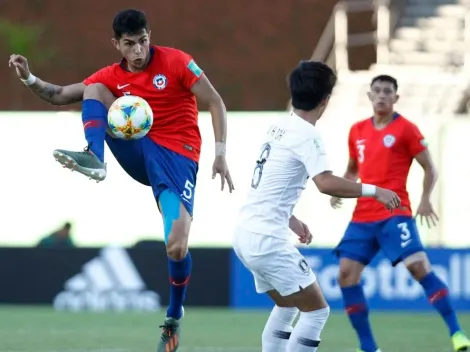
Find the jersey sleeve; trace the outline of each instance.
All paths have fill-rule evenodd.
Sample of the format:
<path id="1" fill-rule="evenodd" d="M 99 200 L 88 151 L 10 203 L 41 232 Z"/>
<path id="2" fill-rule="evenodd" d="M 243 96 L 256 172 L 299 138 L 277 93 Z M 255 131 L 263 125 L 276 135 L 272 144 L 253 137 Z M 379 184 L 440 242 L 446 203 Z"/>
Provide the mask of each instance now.
<path id="1" fill-rule="evenodd" d="M 410 125 L 406 127 L 406 131 L 405 138 L 407 150 L 412 158 L 413 157 L 427 149 L 427 143 L 424 137 L 417 126 L 414 124 L 410 123 Z"/>
<path id="2" fill-rule="evenodd" d="M 300 158 L 306 168 L 308 175 L 312 178 L 321 173 L 326 171 L 330 171 L 329 167 L 326 152 L 323 143 L 322 139 L 319 137 L 315 137 L 314 139 L 310 139 L 304 142 L 299 154 L 300 154 Z"/>
<path id="3" fill-rule="evenodd" d="M 354 127 L 355 126 L 351 127 L 348 138 L 348 143 L 349 155 L 350 159 L 356 160 L 357 158 L 357 149 L 354 142 Z"/>
<path id="4" fill-rule="evenodd" d="M 173 68 L 176 72 L 182 84 L 186 89 L 190 90 L 193 85 L 200 79 L 203 74 L 203 70 L 197 65 L 195 61 L 190 55 L 183 52 L 179 51 L 176 58 L 174 67 Z"/>
<path id="5" fill-rule="evenodd" d="M 108 66 L 94 73 L 88 77 L 82 82 L 87 86 L 91 84 L 99 83 L 103 84 L 107 86 L 110 84 L 111 80 L 111 68 L 112 67 Z"/>

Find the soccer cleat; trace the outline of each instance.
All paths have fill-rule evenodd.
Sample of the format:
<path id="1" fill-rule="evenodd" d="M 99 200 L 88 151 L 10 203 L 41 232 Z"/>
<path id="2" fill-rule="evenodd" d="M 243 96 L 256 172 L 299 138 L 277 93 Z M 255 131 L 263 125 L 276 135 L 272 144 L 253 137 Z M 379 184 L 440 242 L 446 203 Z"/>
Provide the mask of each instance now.
<path id="1" fill-rule="evenodd" d="M 76 171 L 98 182 L 103 181 L 106 177 L 106 164 L 101 162 L 90 150 L 88 146 L 81 152 L 77 152 L 58 149 L 59 150 L 54 150 L 53 155 L 56 160 L 64 167 L 62 168 L 67 168 L 73 171 Z"/>
<path id="2" fill-rule="evenodd" d="M 166 317 L 164 324 L 159 328 L 162 328 L 162 333 L 157 351 L 158 352 L 173 352 L 177 351 L 179 346 L 180 330 L 180 321 L 174 318 Z"/>
<path id="3" fill-rule="evenodd" d="M 456 352 L 470 351 L 470 341 L 464 333 L 460 331 L 457 331 L 451 338 L 454 350 Z"/>

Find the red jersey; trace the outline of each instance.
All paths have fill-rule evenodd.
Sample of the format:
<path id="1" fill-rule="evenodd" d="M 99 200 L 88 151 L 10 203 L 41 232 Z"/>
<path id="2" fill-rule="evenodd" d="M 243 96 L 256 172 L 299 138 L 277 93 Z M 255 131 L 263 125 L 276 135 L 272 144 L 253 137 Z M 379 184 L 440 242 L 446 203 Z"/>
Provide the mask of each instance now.
<path id="1" fill-rule="evenodd" d="M 196 99 L 191 90 L 191 86 L 203 75 L 203 71 L 198 67 L 190 55 L 176 49 L 158 46 L 152 46 L 150 52 L 151 57 L 148 65 L 144 71 L 136 73 L 129 72 L 125 69 L 124 62 L 114 64 L 101 69 L 84 80 L 85 85 L 96 83 L 104 84 L 115 96 L 132 95 L 138 96 L 146 100 L 152 109 L 154 118 L 152 127 L 148 134 L 149 138 L 158 144 L 187 157 L 195 162 L 199 161 L 201 145 L 201 137 L 198 125 L 198 111 Z"/>
<path id="2" fill-rule="evenodd" d="M 394 215 L 413 215 L 406 187 L 407 179 L 412 162 L 415 156 L 427 149 L 426 141 L 416 125 L 397 113 L 388 126 L 380 130 L 376 129 L 372 118 L 358 122 L 351 127 L 348 144 L 350 158 L 355 159 L 358 167 L 358 176 L 362 183 L 372 184 L 395 191 L 401 199 L 401 205 L 404 209 L 397 209 L 392 213 L 376 200 L 372 198 L 362 197 L 358 199 L 352 220 L 359 222 L 369 222 L 383 220 Z"/>

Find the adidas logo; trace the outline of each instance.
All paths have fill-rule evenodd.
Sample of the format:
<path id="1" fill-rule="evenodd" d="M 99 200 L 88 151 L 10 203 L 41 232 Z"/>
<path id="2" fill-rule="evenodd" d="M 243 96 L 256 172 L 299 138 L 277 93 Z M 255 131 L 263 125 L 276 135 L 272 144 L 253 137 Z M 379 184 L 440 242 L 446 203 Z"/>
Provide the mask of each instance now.
<path id="1" fill-rule="evenodd" d="M 91 260 L 83 265 L 82 272 L 74 276 L 65 282 L 65 290 L 61 292 L 54 298 L 53 306 L 56 310 L 79 311 L 157 311 L 161 308 L 159 295 L 155 292 L 146 290 L 146 286 L 126 250 L 119 247 L 108 247 L 101 250 L 99 256 Z"/>

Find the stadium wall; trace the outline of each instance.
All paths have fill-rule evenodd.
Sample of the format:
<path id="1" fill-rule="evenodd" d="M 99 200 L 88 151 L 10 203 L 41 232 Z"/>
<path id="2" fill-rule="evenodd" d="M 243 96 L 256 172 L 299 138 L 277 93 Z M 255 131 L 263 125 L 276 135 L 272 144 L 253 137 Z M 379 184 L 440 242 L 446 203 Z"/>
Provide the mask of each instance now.
<path id="1" fill-rule="evenodd" d="M 169 303 L 167 261 L 164 247 L 162 243 L 151 247 L 125 249 L 120 247 L 64 249 L 0 248 L 0 304 L 19 305 L 40 305 L 53 306 L 55 310 L 72 311 L 158 311 Z M 256 294 L 252 274 L 245 268 L 230 249 L 204 248 L 193 248 L 191 252 L 194 264 L 185 307 L 229 307 L 233 309 L 270 309 L 272 305 L 267 296 Z M 371 308 L 381 310 L 427 311 L 432 309 L 425 298 L 420 285 L 412 279 L 402 264 L 393 269 L 388 261 L 379 255 L 363 273 L 365 292 Z M 448 285 L 455 308 L 459 311 L 470 311 L 470 250 L 430 249 L 429 254 L 434 270 Z M 309 249 L 301 250 L 315 274 L 328 302 L 333 310 L 341 310 L 343 306 L 336 278 L 338 273 L 338 262 L 329 249 Z"/>
<path id="2" fill-rule="evenodd" d="M 226 1 L 209 0 L 169 1 L 134 0 L 131 7 L 142 9 L 147 13 L 152 31 L 152 39 L 157 44 L 179 48 L 192 54 L 220 92 L 229 110 L 275 110 L 284 109 L 288 98 L 285 79 L 289 71 L 300 59 L 309 59 L 324 29 L 336 0 L 311 0 L 307 1 L 281 0 L 252 1 L 248 0 Z M 0 40 L 0 56 L 6 58 L 15 50 L 28 57 L 33 72 L 38 76 L 56 84 L 63 85 L 81 81 L 95 71 L 120 59 L 110 42 L 112 34 L 112 19 L 117 11 L 129 7 L 129 2 L 124 0 L 92 0 L 70 1 L 42 0 L 16 0 L 12 1 L 0 1 L 1 17 L 10 20 L 20 31 L 6 28 L 4 41 Z M 54 107 L 31 95 L 21 84 L 7 64 L 1 64 L 0 71 L 4 86 L 8 85 L 10 89 L 3 89 L 0 98 L 0 110 L 80 110 L 80 104 L 62 108 Z M 375 51 L 373 46 L 352 48 L 350 62 L 352 69 L 367 69 L 374 60 Z M 352 14 L 349 24 L 350 32 L 371 31 L 372 13 Z M 16 32 L 22 33 L 23 37 L 15 39 Z M 29 38 L 33 44 L 26 44 Z"/>
<path id="3" fill-rule="evenodd" d="M 379 254 L 374 260 L 364 271 L 362 277 L 366 296 L 371 309 L 394 311 L 402 310 L 407 311 L 429 311 L 433 309 L 427 300 L 419 283 L 413 280 L 404 266 L 400 264 L 393 268 L 390 263 L 383 255 Z M 470 284 L 468 278 L 470 274 L 470 250 L 434 249 L 429 249 L 428 254 L 437 275 L 448 284 L 454 307 L 459 311 L 470 311 Z M 302 249 L 301 251 L 316 276 L 319 283 L 330 306 L 334 310 L 342 310 L 343 306 L 340 289 L 336 280 L 339 270 L 338 261 L 330 249 Z M 230 294 L 230 306 L 236 309 L 260 309 L 273 307 L 267 295 L 260 295 L 256 293 L 252 276 L 232 251 L 231 257 Z"/>

